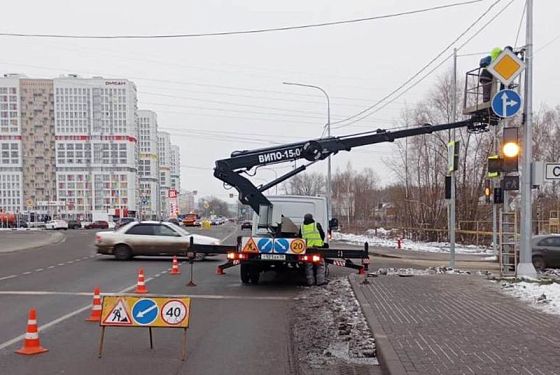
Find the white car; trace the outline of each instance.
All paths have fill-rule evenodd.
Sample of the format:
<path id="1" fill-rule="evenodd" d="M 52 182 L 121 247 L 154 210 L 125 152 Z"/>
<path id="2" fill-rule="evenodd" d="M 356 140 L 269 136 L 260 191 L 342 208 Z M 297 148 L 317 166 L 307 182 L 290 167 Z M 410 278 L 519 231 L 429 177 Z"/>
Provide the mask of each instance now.
<path id="1" fill-rule="evenodd" d="M 45 224 L 45 229 L 56 230 L 60 230 L 62 229 L 67 230 L 68 228 L 68 223 L 64 220 L 51 220 Z"/>
<path id="2" fill-rule="evenodd" d="M 191 236 L 195 244 L 216 245 L 221 245 L 221 241 L 215 238 L 196 234 L 192 234 L 172 223 L 155 221 L 145 221 L 141 222 L 132 222 L 114 231 L 105 231 L 96 233 L 95 245 L 99 254 L 113 255 L 120 260 L 126 260 L 138 255 L 186 255 Z M 204 258 L 204 254 L 197 254 L 197 259 L 200 260 Z"/>

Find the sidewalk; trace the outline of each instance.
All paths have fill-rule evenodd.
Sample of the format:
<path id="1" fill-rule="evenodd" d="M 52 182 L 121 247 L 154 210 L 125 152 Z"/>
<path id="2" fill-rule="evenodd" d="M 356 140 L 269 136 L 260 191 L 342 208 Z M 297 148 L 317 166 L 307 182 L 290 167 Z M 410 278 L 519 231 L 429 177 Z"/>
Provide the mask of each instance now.
<path id="1" fill-rule="evenodd" d="M 361 285 L 362 278 L 351 274 L 350 281 L 376 339 L 379 360 L 386 373 L 391 374 L 537 374 L 560 374 L 560 317 L 543 313 L 499 291 L 499 286 L 480 276 L 443 275 L 403 277 L 395 276 L 368 277 L 369 284 Z"/>
<path id="2" fill-rule="evenodd" d="M 406 250 L 393 248 L 374 246 L 369 247 L 369 254 L 377 256 L 395 258 L 407 258 L 421 260 L 441 260 L 448 261 L 450 256 L 449 253 L 425 252 L 426 251 Z M 455 254 L 456 261 L 471 262 L 475 262 L 486 261 L 491 262 L 496 260 L 488 259 L 492 256 L 490 255 Z"/>
<path id="3" fill-rule="evenodd" d="M 0 231 L 0 253 L 9 252 L 39 247 L 56 243 L 62 241 L 65 237 L 61 232 L 49 231 L 21 231 Z"/>

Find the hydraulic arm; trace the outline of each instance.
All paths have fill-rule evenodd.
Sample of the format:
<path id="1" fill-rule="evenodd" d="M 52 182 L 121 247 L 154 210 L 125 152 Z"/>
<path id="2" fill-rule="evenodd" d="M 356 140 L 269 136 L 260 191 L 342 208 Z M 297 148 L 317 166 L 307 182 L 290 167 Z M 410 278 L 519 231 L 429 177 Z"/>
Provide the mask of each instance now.
<path id="1" fill-rule="evenodd" d="M 447 130 L 465 127 L 472 132 L 482 132 L 487 130 L 488 123 L 486 119 L 472 118 L 468 120 L 445 124 L 434 125 L 426 124 L 421 126 L 391 131 L 382 129 L 366 133 L 354 134 L 346 136 L 323 138 L 253 150 L 237 151 L 233 152 L 230 158 L 218 160 L 215 164 L 214 176 L 239 191 L 239 199 L 242 203 L 250 206 L 258 214 L 261 206 L 272 206 L 271 202 L 267 199 L 263 192 L 293 176 L 305 170 L 309 165 L 342 151 L 349 151 L 355 147 L 385 142 L 392 142 L 397 139 Z M 241 175 L 248 172 L 253 168 L 268 165 L 294 161 L 299 159 L 304 159 L 310 162 L 297 168 L 264 185 L 256 187 L 247 177 Z"/>

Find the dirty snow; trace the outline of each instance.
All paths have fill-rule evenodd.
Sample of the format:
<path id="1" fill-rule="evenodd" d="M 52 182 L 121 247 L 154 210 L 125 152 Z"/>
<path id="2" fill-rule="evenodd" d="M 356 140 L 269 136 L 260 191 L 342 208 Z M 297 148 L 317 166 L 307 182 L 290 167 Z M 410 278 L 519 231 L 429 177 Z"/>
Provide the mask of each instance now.
<path id="1" fill-rule="evenodd" d="M 363 235 L 333 232 L 333 240 L 343 241 L 353 244 L 363 245 L 366 241 L 371 246 L 394 248 L 398 247 L 396 238 L 388 238 L 387 235 L 391 232 L 379 227 L 376 235 L 374 230 L 370 229 Z M 426 242 L 414 241 L 407 239 L 403 239 L 401 245 L 404 250 L 439 253 L 449 253 L 449 243 L 445 242 Z M 490 255 L 493 254 L 492 249 L 473 245 L 466 245 L 456 244 L 455 248 L 456 254 L 466 254 L 473 255 L 486 254 Z"/>
<path id="2" fill-rule="evenodd" d="M 537 282 L 529 282 L 524 281 L 516 283 L 506 282 L 502 282 L 502 291 L 505 293 L 518 298 L 532 305 L 532 306 L 552 314 L 560 315 L 560 284 L 555 282 L 549 284 L 545 284 Z"/>
<path id="3" fill-rule="evenodd" d="M 298 361 L 304 367 L 322 371 L 319 373 L 338 373 L 335 367 L 349 364 L 366 366 L 377 365 L 375 341 L 349 283 L 345 276 L 331 280 L 326 286 L 307 288 L 301 292 L 295 306 L 295 312 L 292 327 Z"/>
<path id="4" fill-rule="evenodd" d="M 372 272 L 368 273 L 368 277 L 387 276 L 399 276 L 403 277 L 410 276 L 421 276 L 441 274 L 451 274 L 460 275 L 471 274 L 471 271 L 466 271 L 442 266 L 440 267 L 430 267 L 425 269 L 405 268 L 379 268 L 376 272 Z M 479 271 L 477 274 L 481 274 Z"/>

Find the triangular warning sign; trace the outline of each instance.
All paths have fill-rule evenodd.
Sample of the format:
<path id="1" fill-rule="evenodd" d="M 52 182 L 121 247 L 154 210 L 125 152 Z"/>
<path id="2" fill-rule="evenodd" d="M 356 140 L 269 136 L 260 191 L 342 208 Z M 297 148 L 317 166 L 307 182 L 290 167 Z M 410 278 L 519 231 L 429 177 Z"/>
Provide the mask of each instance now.
<path id="1" fill-rule="evenodd" d="M 243 247 L 242 252 L 257 253 L 259 252 L 258 248 L 255 242 L 251 236 L 249 239 Z"/>
<path id="2" fill-rule="evenodd" d="M 103 320 L 102 325 L 120 325 L 129 326 L 133 324 L 130 315 L 124 302 L 122 298 L 119 299 L 105 319 Z"/>

